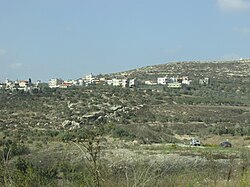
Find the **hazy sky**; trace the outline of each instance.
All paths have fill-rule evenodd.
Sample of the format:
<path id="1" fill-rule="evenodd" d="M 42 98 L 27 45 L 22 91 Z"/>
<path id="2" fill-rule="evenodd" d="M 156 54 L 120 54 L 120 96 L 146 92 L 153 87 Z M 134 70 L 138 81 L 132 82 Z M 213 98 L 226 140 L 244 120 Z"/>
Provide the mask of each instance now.
<path id="1" fill-rule="evenodd" d="M 34 80 L 46 81 L 51 78 L 58 77 L 65 79 L 78 78 L 90 73 L 96 74 L 123 71 L 149 65 L 160 64 L 175 61 L 206 60 L 212 60 L 246 58 L 250 57 L 250 0 L 0 0 L 0 82 L 7 78 L 14 79 L 26 79 L 30 77 Z"/>

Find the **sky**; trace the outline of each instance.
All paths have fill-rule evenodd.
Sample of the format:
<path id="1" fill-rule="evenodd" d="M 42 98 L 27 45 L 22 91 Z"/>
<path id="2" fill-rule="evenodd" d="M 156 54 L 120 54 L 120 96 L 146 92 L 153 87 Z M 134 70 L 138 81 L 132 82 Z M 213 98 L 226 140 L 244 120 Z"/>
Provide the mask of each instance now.
<path id="1" fill-rule="evenodd" d="M 7 78 L 17 80 L 32 78 L 32 81 L 41 80 L 45 82 L 51 78 L 74 79 L 79 78 L 91 73 L 96 74 L 103 74 L 123 71 L 146 66 L 180 61 L 229 60 L 250 57 L 250 0 L 34 0 L 0 0 L 0 81 L 2 82 Z"/>

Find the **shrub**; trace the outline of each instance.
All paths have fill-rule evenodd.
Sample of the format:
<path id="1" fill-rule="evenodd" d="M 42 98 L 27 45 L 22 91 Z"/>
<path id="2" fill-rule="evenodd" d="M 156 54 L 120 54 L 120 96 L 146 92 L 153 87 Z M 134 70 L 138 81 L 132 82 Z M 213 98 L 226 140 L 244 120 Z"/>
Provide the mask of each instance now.
<path id="1" fill-rule="evenodd" d="M 11 157 L 15 156 L 28 154 L 30 153 L 30 149 L 22 143 L 18 143 L 15 141 L 9 140 L 11 139 L 1 140 L 1 144 L 3 147 L 3 153 L 4 159 L 10 159 L 6 157 L 12 156 Z"/>

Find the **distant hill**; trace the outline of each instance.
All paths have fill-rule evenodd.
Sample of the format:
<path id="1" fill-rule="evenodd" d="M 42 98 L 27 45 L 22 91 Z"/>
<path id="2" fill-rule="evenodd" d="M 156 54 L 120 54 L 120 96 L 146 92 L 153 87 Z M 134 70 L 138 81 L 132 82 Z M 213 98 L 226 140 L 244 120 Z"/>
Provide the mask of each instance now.
<path id="1" fill-rule="evenodd" d="M 203 77 L 211 77 L 209 78 L 215 77 L 219 78 L 221 77 L 226 78 L 238 77 L 245 78 L 249 78 L 250 74 L 250 59 L 243 59 L 245 60 L 223 61 L 199 61 L 183 62 L 169 63 L 144 67 L 127 71 L 112 74 L 112 76 L 117 76 L 124 77 L 122 76 L 131 77 L 136 77 L 143 80 L 144 79 L 153 78 L 161 76 L 189 76 L 191 79 Z"/>
<path id="2" fill-rule="evenodd" d="M 36 129 L 51 129 L 59 132 L 70 131 L 76 131 L 88 125 L 99 124 L 105 124 L 111 126 L 109 134 L 113 136 L 131 140 L 137 139 L 139 142 L 148 143 L 171 142 L 176 141 L 173 137 L 174 134 L 181 135 L 185 134 L 201 136 L 205 134 L 210 135 L 226 134 L 250 136 L 250 60 L 240 60 L 236 61 L 194 62 L 181 62 L 150 66 L 104 76 L 107 78 L 114 77 L 120 78 L 124 77 L 133 78 L 137 78 L 139 81 L 138 87 L 132 89 L 99 84 L 86 86 L 72 87 L 66 89 L 54 88 L 56 89 L 43 88 L 36 93 L 12 92 L 1 90 L 0 99 L 0 105 L 1 109 L 0 113 L 1 131 L 8 130 L 12 132 L 13 129 L 19 128 L 35 130 Z M 143 80 L 156 80 L 157 77 L 162 77 L 165 76 L 171 77 L 184 76 L 188 76 L 192 81 L 190 85 L 176 88 L 171 88 L 166 85 L 148 85 L 144 84 Z M 209 77 L 209 84 L 199 84 L 199 79 Z"/>

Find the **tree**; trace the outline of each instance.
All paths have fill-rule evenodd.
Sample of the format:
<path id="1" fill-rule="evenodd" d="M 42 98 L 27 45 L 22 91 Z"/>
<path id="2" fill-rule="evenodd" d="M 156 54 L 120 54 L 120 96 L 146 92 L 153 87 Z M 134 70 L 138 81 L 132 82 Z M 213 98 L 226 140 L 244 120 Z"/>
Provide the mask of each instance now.
<path id="1" fill-rule="evenodd" d="M 92 185 L 90 186 L 100 187 L 101 185 L 101 165 L 100 160 L 101 146 L 101 142 L 105 140 L 104 137 L 104 132 L 105 132 L 103 124 L 95 124 L 93 125 L 88 125 L 86 126 L 82 129 L 77 132 L 76 138 L 72 143 L 79 148 L 79 149 L 86 159 L 86 165 L 88 170 L 93 178 L 92 181 Z"/>

